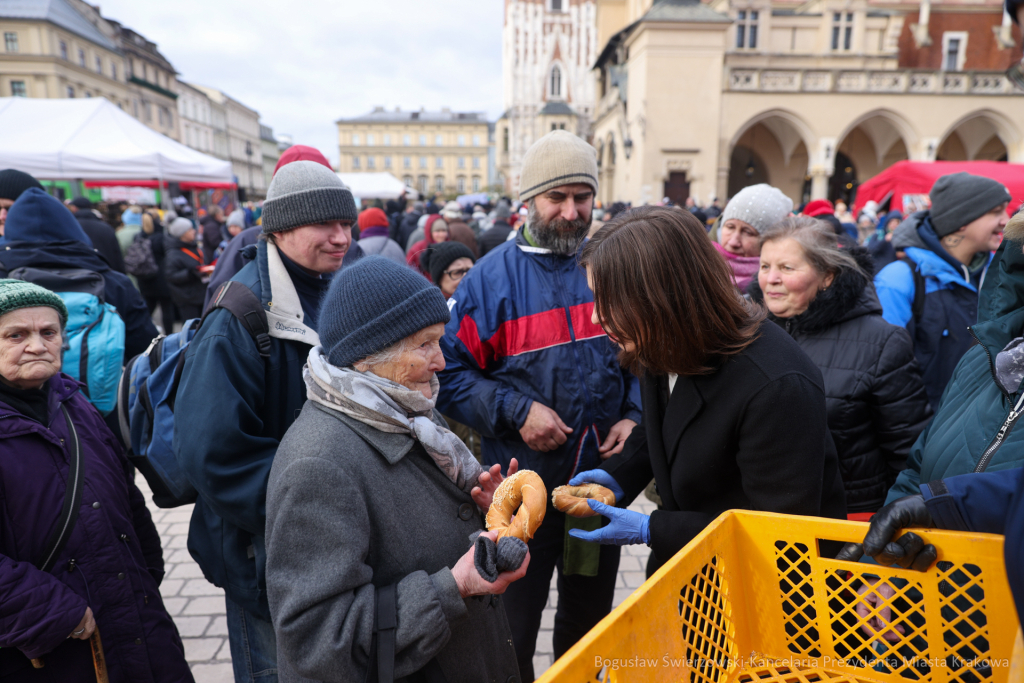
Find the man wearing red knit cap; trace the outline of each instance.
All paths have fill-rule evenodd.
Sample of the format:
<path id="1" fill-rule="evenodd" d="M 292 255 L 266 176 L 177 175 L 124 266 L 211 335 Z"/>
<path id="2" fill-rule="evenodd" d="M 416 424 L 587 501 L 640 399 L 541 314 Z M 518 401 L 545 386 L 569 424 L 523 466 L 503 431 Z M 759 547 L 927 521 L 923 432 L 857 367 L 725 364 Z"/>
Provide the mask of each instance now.
<path id="1" fill-rule="evenodd" d="M 389 222 L 385 213 L 381 208 L 372 207 L 359 214 L 358 222 L 360 237 L 357 243 L 365 255 L 380 255 L 404 266 L 406 265 L 405 253 L 398 243 L 389 238 Z"/>

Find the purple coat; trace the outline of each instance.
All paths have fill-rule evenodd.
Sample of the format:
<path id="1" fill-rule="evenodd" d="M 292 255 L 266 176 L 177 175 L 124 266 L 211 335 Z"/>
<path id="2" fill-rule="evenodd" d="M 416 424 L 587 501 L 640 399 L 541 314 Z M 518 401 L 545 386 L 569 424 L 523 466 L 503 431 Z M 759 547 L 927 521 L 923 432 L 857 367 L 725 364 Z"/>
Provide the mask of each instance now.
<path id="1" fill-rule="evenodd" d="M 135 486 L 115 438 L 95 408 L 79 393 L 79 383 L 62 373 L 50 379 L 49 424 L 47 428 L 0 402 L 0 681 L 27 682 L 93 683 L 95 677 L 89 642 L 68 638 L 90 606 L 102 637 L 111 683 L 175 683 L 193 681 L 176 627 L 164 608 L 158 586 L 164 572 L 160 539 L 139 489 Z M 61 513 L 69 469 L 68 434 L 60 403 L 66 406 L 80 438 L 84 481 L 80 514 L 67 544 L 49 573 L 43 573 L 30 562 L 37 561 Z M 28 658 L 43 657 L 46 667 L 33 670 Z"/>

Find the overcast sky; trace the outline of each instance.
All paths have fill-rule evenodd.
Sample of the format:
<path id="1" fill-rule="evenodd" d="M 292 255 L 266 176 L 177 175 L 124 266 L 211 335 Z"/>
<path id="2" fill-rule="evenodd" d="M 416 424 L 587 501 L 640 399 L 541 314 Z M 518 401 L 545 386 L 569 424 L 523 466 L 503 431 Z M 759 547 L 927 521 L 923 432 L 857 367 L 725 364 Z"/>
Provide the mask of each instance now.
<path id="1" fill-rule="evenodd" d="M 294 142 L 318 147 L 334 163 L 338 158 L 335 120 L 367 113 L 375 106 L 438 109 L 446 105 L 457 111 L 485 111 L 492 121 L 502 112 L 501 59 L 502 0 L 443 0 L 439 3 L 414 0 L 178 0 L 159 2 L 132 0 L 91 0 L 101 5 L 101 14 L 134 29 L 155 43 L 185 81 L 217 88 L 259 112 L 263 123 L 273 127 L 275 134 L 291 134 Z"/>

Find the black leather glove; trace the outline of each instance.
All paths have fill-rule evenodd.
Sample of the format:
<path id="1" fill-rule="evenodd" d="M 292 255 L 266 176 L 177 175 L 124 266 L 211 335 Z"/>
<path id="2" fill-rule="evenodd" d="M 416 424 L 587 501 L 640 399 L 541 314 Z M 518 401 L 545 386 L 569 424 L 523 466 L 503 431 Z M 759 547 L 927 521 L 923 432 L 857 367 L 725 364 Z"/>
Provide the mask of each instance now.
<path id="1" fill-rule="evenodd" d="M 905 533 L 897 540 L 892 539 L 900 530 L 909 527 L 933 527 L 934 523 L 922 495 L 911 495 L 883 507 L 872 517 L 869 530 L 863 543 L 851 543 L 845 546 L 835 559 L 858 562 L 865 553 L 884 566 L 896 565 L 905 568 L 910 568 L 924 572 L 937 558 L 937 551 L 933 545 L 926 545 L 918 535 L 911 532 Z"/>

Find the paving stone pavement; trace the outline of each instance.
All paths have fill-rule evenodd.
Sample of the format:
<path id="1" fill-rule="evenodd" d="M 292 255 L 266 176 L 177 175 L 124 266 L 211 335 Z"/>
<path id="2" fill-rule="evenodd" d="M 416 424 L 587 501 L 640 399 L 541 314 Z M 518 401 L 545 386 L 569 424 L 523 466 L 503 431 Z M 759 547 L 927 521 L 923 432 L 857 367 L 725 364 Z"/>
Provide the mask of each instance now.
<path id="1" fill-rule="evenodd" d="M 166 510 L 154 506 L 149 488 L 142 475 L 138 475 L 135 480 L 145 496 L 162 542 L 166 573 L 161 589 L 165 606 L 174 619 L 183 641 L 186 655 L 197 683 L 234 683 L 228 639 L 223 590 L 207 582 L 198 566 L 189 555 L 186 544 L 192 505 Z M 614 606 L 618 606 L 625 598 L 644 582 L 647 558 L 650 551 L 645 545 L 623 547 L 615 591 Z M 534 664 L 537 677 L 553 663 L 552 637 L 557 593 L 553 574 L 547 606 L 543 613 Z M 629 508 L 649 515 L 656 506 L 641 495 Z"/>

